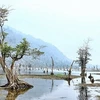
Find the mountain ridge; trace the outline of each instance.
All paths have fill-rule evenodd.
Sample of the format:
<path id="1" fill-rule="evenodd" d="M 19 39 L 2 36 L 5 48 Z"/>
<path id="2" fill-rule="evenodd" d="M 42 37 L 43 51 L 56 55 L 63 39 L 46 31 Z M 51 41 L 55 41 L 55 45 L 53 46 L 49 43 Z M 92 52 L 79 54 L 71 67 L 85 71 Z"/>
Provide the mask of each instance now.
<path id="1" fill-rule="evenodd" d="M 44 55 L 40 56 L 39 59 L 38 61 L 38 59 L 36 60 L 30 59 L 33 57 L 24 57 L 21 61 L 22 62 L 25 64 L 26 61 L 28 65 L 29 64 L 32 64 L 34 66 L 41 66 L 39 67 L 49 66 L 50 68 L 51 64 L 51 56 L 53 57 L 55 64 L 56 67 L 65 67 L 70 64 L 70 59 L 69 59 L 59 50 L 58 49 L 58 48 L 51 44 L 43 41 L 44 40 L 34 38 L 33 36 L 27 34 L 21 33 L 23 32 L 18 31 L 15 29 L 11 27 L 7 26 L 4 28 L 6 33 L 8 33 L 8 35 L 6 39 L 6 40 L 10 45 L 14 46 L 19 43 L 22 39 L 22 38 L 26 38 L 28 42 L 29 42 L 31 47 L 34 48 L 39 48 L 41 46 L 46 46 L 46 47 L 41 49 L 41 51 L 44 51 L 45 52 Z M 27 60 L 28 58 L 29 62 L 25 60 Z M 20 60 L 19 62 L 17 63 L 20 63 Z"/>

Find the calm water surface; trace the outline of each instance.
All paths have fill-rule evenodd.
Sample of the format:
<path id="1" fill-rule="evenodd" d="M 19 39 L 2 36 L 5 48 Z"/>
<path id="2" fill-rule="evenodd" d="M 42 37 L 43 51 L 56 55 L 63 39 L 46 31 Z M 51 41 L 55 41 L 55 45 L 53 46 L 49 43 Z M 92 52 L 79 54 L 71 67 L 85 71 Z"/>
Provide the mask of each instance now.
<path id="1" fill-rule="evenodd" d="M 73 86 L 69 86 L 67 81 L 59 80 L 53 80 L 45 79 L 29 78 L 26 78 L 22 79 L 29 83 L 33 85 L 34 87 L 31 89 L 30 89 L 24 93 L 18 93 L 20 94 L 14 93 L 9 93 L 9 91 L 4 90 L 0 90 L 0 100 L 78 100 L 74 98 L 78 97 L 77 96 L 77 95 L 76 91 L 75 91 Z M 4 84 L 5 80 L 4 78 L 1 84 Z M 7 98 L 10 96 L 10 99 Z M 73 84 L 71 81 L 71 85 Z"/>
<path id="2" fill-rule="evenodd" d="M 22 100 L 24 97 L 24 100 L 63 100 L 61 99 L 66 100 L 77 100 L 75 99 L 77 96 L 76 92 L 77 91 L 73 90 L 73 86 L 71 87 L 69 86 L 67 81 L 58 80 L 54 80 L 38 79 L 31 79 L 31 82 L 30 80 L 30 79 L 26 79 L 24 80 L 30 81 L 30 83 L 34 85 L 34 88 L 33 88 L 27 92 L 23 95 L 21 95 L 15 100 Z"/>
<path id="3" fill-rule="evenodd" d="M 76 84 L 80 84 L 81 80 L 80 78 L 74 79 L 69 82 L 68 81 L 60 80 L 41 79 L 37 78 L 23 78 L 21 79 L 33 85 L 34 87 L 26 91 L 22 92 L 12 92 L 4 90 L 0 90 L 0 100 L 97 100 L 96 98 L 97 94 L 99 97 L 100 93 L 100 87 L 96 88 L 98 87 L 83 87 Z M 6 83 L 6 79 L 4 77 L 0 77 L 0 85 L 2 85 Z M 99 79 L 100 77 L 99 75 L 92 75 L 96 78 L 94 79 Z M 91 82 L 89 80 L 86 76 L 86 82 L 89 83 Z M 77 72 L 72 72 L 76 75 L 78 75 L 81 73 Z M 100 81 L 96 82 L 99 83 L 99 82 Z M 69 84 L 70 82 L 70 86 Z M 88 74 L 89 76 L 89 73 Z"/>

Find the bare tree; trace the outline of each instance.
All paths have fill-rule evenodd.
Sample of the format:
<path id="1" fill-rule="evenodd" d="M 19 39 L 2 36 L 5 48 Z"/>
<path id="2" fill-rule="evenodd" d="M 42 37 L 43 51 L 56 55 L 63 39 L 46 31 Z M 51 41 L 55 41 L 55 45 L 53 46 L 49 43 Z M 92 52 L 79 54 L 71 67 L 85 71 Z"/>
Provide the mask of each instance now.
<path id="1" fill-rule="evenodd" d="M 54 61 L 52 57 L 51 56 L 52 64 L 52 70 L 51 75 L 54 75 L 53 71 L 54 67 Z"/>
<path id="2" fill-rule="evenodd" d="M 75 61 L 76 60 L 73 60 L 70 67 L 68 71 L 68 80 L 72 79 L 71 78 L 71 73 L 72 67 Z"/>
<path id="3" fill-rule="evenodd" d="M 81 47 L 79 49 L 77 53 L 78 53 L 78 60 L 77 61 L 79 65 L 81 68 L 81 75 L 83 78 L 82 79 L 82 84 L 84 81 L 85 76 L 84 78 L 85 74 L 86 75 L 85 71 L 86 69 L 86 65 L 89 61 L 90 59 L 91 61 L 90 57 L 91 55 L 89 51 L 90 50 L 89 43 L 91 40 L 89 38 L 85 43 L 84 41 L 84 45 Z"/>

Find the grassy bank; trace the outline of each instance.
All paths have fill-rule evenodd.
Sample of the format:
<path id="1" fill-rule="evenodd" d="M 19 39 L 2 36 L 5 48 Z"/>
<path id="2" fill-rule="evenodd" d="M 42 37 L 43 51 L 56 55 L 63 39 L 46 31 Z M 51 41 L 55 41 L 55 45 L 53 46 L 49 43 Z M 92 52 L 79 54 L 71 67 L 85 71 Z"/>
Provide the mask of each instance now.
<path id="1" fill-rule="evenodd" d="M 50 79 L 63 80 L 68 80 L 68 76 L 66 75 L 59 75 L 61 74 L 55 75 L 29 75 L 25 74 L 23 75 L 19 75 L 20 78 L 39 78 L 46 79 Z M 71 79 L 76 78 L 80 77 L 79 76 L 71 75 L 70 79 L 71 77 Z"/>

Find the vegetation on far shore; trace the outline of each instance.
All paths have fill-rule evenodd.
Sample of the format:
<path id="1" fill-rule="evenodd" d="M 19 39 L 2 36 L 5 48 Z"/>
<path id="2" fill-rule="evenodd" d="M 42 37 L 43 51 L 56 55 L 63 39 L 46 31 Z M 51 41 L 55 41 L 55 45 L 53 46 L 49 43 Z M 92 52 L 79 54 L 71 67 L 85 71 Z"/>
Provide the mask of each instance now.
<path id="1" fill-rule="evenodd" d="M 68 80 L 68 75 L 63 75 L 59 74 L 55 75 L 29 75 L 25 74 L 27 75 L 23 74 L 25 75 L 19 75 L 19 77 L 23 77 L 27 78 L 25 77 L 32 78 L 36 78 L 49 79 L 56 79 L 61 80 L 59 79 L 64 80 Z M 77 78 L 81 76 L 71 75 L 71 79 Z"/>
<path id="2" fill-rule="evenodd" d="M 63 80 L 67 80 L 68 79 L 68 75 L 56 74 L 58 75 L 33 75 L 35 74 L 31 75 L 27 74 L 21 74 L 23 75 L 18 75 L 19 78 L 39 78 L 46 79 L 50 79 Z M 71 75 L 71 79 L 77 78 L 81 76 Z M 5 75 L 4 74 L 0 74 L 0 77 L 5 77 Z"/>

